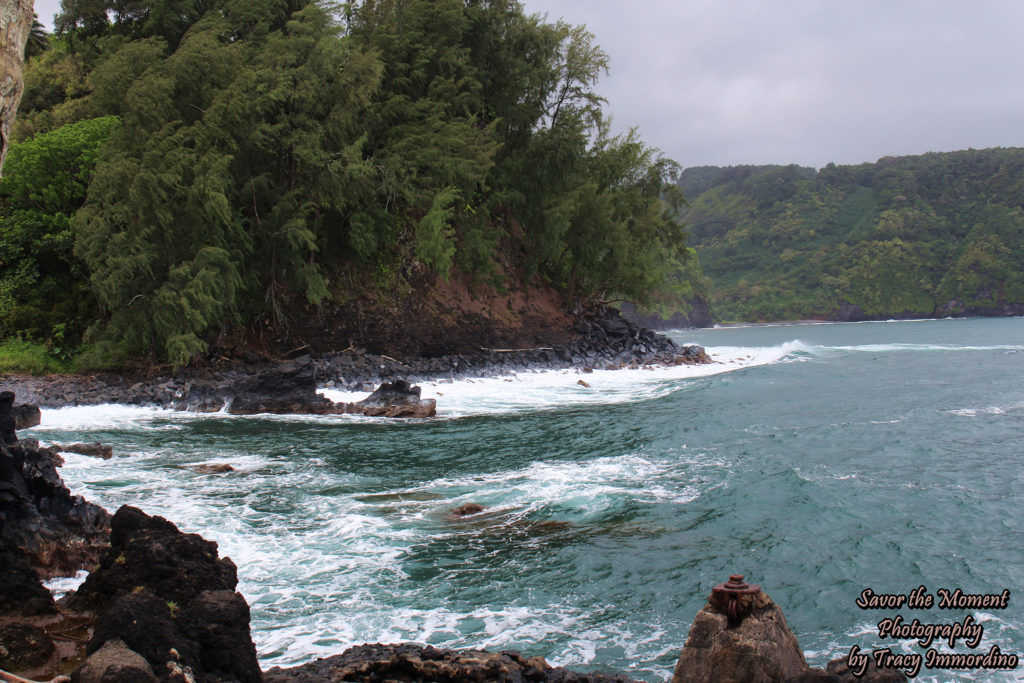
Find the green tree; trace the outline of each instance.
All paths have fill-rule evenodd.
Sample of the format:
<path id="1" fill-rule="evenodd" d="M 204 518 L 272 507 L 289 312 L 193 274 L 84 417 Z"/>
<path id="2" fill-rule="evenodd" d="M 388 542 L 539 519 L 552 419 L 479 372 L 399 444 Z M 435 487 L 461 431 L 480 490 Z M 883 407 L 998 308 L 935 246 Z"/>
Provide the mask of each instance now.
<path id="1" fill-rule="evenodd" d="M 74 212 L 82 205 L 100 150 L 117 124 L 116 117 L 105 117 L 68 125 L 11 147 L 0 191 L 0 261 L 3 266 L 0 278 L 0 338 L 16 336 L 59 344 L 75 344 L 97 311 L 89 290 L 84 265 L 73 255 L 74 235 L 71 222 Z"/>

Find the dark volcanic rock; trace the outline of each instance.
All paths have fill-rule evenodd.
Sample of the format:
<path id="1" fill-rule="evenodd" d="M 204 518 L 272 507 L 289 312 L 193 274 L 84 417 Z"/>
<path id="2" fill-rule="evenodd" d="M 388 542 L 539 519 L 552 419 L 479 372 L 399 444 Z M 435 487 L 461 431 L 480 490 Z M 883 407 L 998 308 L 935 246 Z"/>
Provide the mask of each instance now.
<path id="1" fill-rule="evenodd" d="M 384 382 L 368 397 L 354 404 L 363 414 L 370 416 L 401 417 L 430 417 L 436 415 L 436 402 L 432 399 L 420 399 L 421 388 L 412 386 L 407 381 L 399 379 L 393 382 Z"/>
<path id="2" fill-rule="evenodd" d="M 240 594 L 233 592 L 237 584 L 237 569 L 230 559 L 218 557 L 217 544 L 194 534 L 181 533 L 174 524 L 160 517 L 151 517 L 136 508 L 125 506 L 119 509 L 111 521 L 110 548 L 73 597 L 68 600 L 69 609 L 92 609 L 98 614 L 88 650 L 93 653 L 106 643 L 118 639 L 145 658 L 162 680 L 175 668 L 192 671 L 197 681 L 236 680 L 245 683 L 261 680 L 254 647 L 250 634 L 248 606 Z"/>
<path id="3" fill-rule="evenodd" d="M 43 629 L 37 626 L 20 623 L 0 623 L 0 669 L 8 671 L 23 671 L 37 668 L 47 663 L 56 652 L 54 642 Z"/>
<path id="4" fill-rule="evenodd" d="M 234 397 L 228 408 L 229 413 L 243 415 L 263 413 L 288 414 L 362 414 L 370 416 L 399 417 L 429 417 L 437 413 L 434 399 L 420 399 L 420 388 L 412 386 L 404 380 L 383 383 L 367 398 L 355 403 L 335 403 L 317 393 L 315 365 L 307 359 L 285 363 L 237 382 L 232 390 Z"/>
<path id="5" fill-rule="evenodd" d="M 340 412 L 333 402 L 317 394 L 315 367 L 311 362 L 294 361 L 285 363 L 238 381 L 229 391 L 233 396 L 228 409 L 229 414 L 248 415 L 262 413 L 287 414 L 327 414 Z"/>
<path id="6" fill-rule="evenodd" d="M 198 535 L 182 533 L 174 524 L 159 516 L 151 517 L 135 507 L 124 506 L 115 513 L 110 526 L 110 547 L 101 558 L 101 566 L 92 572 L 76 593 L 75 602 L 87 605 L 99 605 L 121 592 L 129 593 L 138 586 L 144 586 L 162 599 L 183 604 L 205 590 L 234 590 L 237 584 L 237 568 L 229 558 L 218 559 L 217 544 Z"/>
<path id="7" fill-rule="evenodd" d="M 109 460 L 112 456 L 112 447 L 96 442 L 91 443 L 55 444 L 51 448 L 60 452 L 80 454 Z"/>
<path id="8" fill-rule="evenodd" d="M 22 551 L 6 538 L 0 536 L 0 614 L 11 614 L 23 616 L 32 616 L 52 612 L 54 608 L 52 595 L 42 584 L 37 573 L 30 567 Z"/>
<path id="9" fill-rule="evenodd" d="M 18 439 L 16 433 L 16 417 L 13 408 L 13 404 L 15 397 L 15 393 L 8 391 L 0 392 L 0 443 L 9 444 L 17 443 Z"/>
<path id="10" fill-rule="evenodd" d="M 12 410 L 15 422 L 15 429 L 25 429 L 39 425 L 41 422 L 41 412 L 38 405 L 30 404 L 20 404 L 18 405 L 13 405 Z"/>
<path id="11" fill-rule="evenodd" d="M 42 448 L 33 440 L 19 441 L 13 429 L 14 420 L 11 410 L 13 395 L 4 391 L 0 395 L 0 431 L 4 432 L 0 446 L 0 536 L 15 555 L 19 553 L 41 575 L 70 575 L 94 561 L 106 543 L 109 515 L 101 508 L 70 494 L 56 470 L 61 460 L 55 452 Z"/>
<path id="12" fill-rule="evenodd" d="M 517 652 L 509 650 L 498 653 L 476 650 L 455 651 L 412 644 L 385 645 L 376 644 L 351 647 L 342 654 L 288 669 L 274 668 L 264 674 L 264 683 L 322 683 L 326 681 L 351 681 L 365 683 L 376 683 L 386 681 L 430 681 L 436 683 L 518 683 L 523 682 L 630 683 L 634 680 L 619 674 L 579 673 L 548 665 L 542 657 L 525 658 Z"/>
<path id="13" fill-rule="evenodd" d="M 182 630 L 198 645 L 202 669 L 208 672 L 231 672 L 241 680 L 260 680 L 261 673 L 257 663 L 255 650 L 250 637 L 250 609 L 241 594 L 228 590 L 211 590 L 203 592 L 183 608 L 178 623 Z"/>

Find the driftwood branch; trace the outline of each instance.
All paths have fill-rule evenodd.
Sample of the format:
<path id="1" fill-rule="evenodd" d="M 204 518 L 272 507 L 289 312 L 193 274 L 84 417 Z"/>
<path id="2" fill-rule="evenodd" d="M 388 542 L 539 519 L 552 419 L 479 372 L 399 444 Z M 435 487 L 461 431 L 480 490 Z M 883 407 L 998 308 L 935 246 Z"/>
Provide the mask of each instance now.
<path id="1" fill-rule="evenodd" d="M 0 681 L 3 681 L 7 683 L 39 683 L 39 682 L 17 676 L 2 670 L 0 670 Z M 61 675 L 50 680 L 49 683 L 70 683 L 70 676 Z"/>

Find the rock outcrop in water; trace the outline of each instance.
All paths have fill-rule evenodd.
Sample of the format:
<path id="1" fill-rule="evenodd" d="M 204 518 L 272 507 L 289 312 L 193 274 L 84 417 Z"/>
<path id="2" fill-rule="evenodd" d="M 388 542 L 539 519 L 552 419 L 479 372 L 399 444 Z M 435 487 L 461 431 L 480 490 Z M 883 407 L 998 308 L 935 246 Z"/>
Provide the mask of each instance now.
<path id="1" fill-rule="evenodd" d="M 436 414 L 436 402 L 432 399 L 420 399 L 420 387 L 414 387 L 404 380 L 383 383 L 367 398 L 355 403 L 335 403 L 317 393 L 315 365 L 308 359 L 282 364 L 240 381 L 228 390 L 232 397 L 227 412 L 238 415 L 250 415 L 262 413 L 285 414 L 358 414 L 389 417 L 430 417 Z"/>
<path id="2" fill-rule="evenodd" d="M 41 412 L 38 405 L 30 404 L 20 404 L 12 406 L 12 411 L 15 423 L 15 429 L 27 429 L 39 425 L 41 421 Z"/>
<path id="3" fill-rule="evenodd" d="M 436 415 L 436 403 L 434 399 L 420 399 L 421 387 L 414 387 L 404 380 L 397 380 L 383 383 L 368 397 L 354 404 L 359 412 L 368 416 L 399 417 L 430 417 Z"/>
<path id="4" fill-rule="evenodd" d="M 754 586 L 745 594 L 738 595 L 730 608 L 730 597 L 716 587 L 705 606 L 696 615 L 673 675 L 672 683 L 704 683 L 710 681 L 717 683 L 851 683 L 858 681 L 869 683 L 892 683 L 908 680 L 902 672 L 890 670 L 881 671 L 872 665 L 861 678 L 855 677 L 843 658 L 831 661 L 826 670 L 809 668 L 796 638 L 789 628 L 780 607 L 763 591 Z M 741 575 L 734 584 L 744 586 Z"/>

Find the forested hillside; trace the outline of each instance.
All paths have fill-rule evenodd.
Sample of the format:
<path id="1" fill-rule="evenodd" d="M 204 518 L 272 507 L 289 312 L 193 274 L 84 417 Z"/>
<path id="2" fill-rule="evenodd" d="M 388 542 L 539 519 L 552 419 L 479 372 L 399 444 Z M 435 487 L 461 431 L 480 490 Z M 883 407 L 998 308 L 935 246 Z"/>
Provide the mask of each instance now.
<path id="1" fill-rule="evenodd" d="M 113 365 L 132 359 L 181 364 L 213 352 L 229 338 L 292 343 L 368 344 L 388 320 L 425 325 L 423 335 L 456 335 L 472 309 L 480 326 L 517 326 L 535 292 L 554 309 L 621 297 L 642 303 L 682 300 L 691 286 L 677 274 L 688 252 L 678 211 L 677 167 L 632 135 L 612 136 L 594 85 L 608 67 L 608 59 L 583 29 L 528 15 L 515 0 L 375 0 L 339 5 L 301 0 L 65 0 L 55 36 L 25 66 L 26 89 L 0 191 L 0 338 L 43 343 L 54 352 L 84 354 L 83 367 Z M 484 304 L 445 311 L 446 300 Z M 430 350 L 426 339 L 410 352 Z"/>
<path id="2" fill-rule="evenodd" d="M 751 321 L 822 318 L 840 320 L 980 314 L 1024 314 L 1024 149 L 998 148 L 880 159 L 877 163 L 815 169 L 787 166 L 698 167 L 684 170 L 679 181 L 691 203 L 683 214 L 704 270 L 713 282 L 712 312 L 716 320 Z"/>

